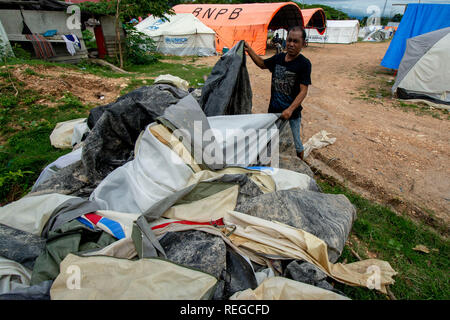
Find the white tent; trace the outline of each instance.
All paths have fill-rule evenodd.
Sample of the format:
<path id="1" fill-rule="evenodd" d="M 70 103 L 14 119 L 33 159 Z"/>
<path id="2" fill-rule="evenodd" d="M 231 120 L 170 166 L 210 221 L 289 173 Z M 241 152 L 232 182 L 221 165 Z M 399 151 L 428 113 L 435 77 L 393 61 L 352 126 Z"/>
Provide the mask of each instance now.
<path id="1" fill-rule="evenodd" d="M 165 54 L 170 54 L 182 56 L 189 55 L 210 56 L 216 54 L 215 45 L 215 31 L 205 25 L 193 15 L 189 13 L 170 15 L 167 19 L 150 16 L 135 26 L 136 30 L 142 32 L 152 38 L 156 43 L 158 52 Z"/>
<path id="2" fill-rule="evenodd" d="M 362 39 L 362 41 L 376 42 L 386 40 L 390 38 L 392 36 L 393 32 L 394 31 L 390 30 L 379 29 L 372 32 Z"/>
<path id="3" fill-rule="evenodd" d="M 279 38 L 283 40 L 286 40 L 288 31 L 284 29 L 279 29 L 275 30 L 273 35 L 274 35 L 275 38 L 275 35 L 278 35 Z"/>
<path id="4" fill-rule="evenodd" d="M 367 38 L 369 35 L 374 33 L 375 31 L 383 29 L 383 26 L 379 25 L 369 25 L 371 26 L 367 26 L 360 28 L 358 35 L 358 38 L 367 39 Z"/>
<path id="5" fill-rule="evenodd" d="M 339 43 L 346 44 L 350 43 L 357 42 L 357 40 L 359 29 L 359 20 L 327 20 L 326 32 L 322 35 L 315 29 L 306 29 L 308 42 L 313 43 Z"/>
<path id="6" fill-rule="evenodd" d="M 393 93 L 396 92 L 398 97 L 402 99 L 424 99 L 436 103 L 435 107 L 441 107 L 450 111 L 450 27 L 440 29 L 414 37 L 408 39 L 405 52 L 399 66 L 396 81 L 392 89 Z"/>
<path id="7" fill-rule="evenodd" d="M 7 34 L 0 20 L 0 58 L 2 58 L 4 56 L 14 56 Z"/>

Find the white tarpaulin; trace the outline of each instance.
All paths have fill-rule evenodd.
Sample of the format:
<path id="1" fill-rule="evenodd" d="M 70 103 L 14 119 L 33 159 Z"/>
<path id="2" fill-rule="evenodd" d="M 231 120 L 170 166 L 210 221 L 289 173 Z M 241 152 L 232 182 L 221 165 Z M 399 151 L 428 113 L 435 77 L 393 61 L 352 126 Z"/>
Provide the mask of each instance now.
<path id="1" fill-rule="evenodd" d="M 7 34 L 0 20 L 0 57 L 7 56 L 14 56 Z"/>
<path id="2" fill-rule="evenodd" d="M 162 143 L 153 134 L 151 129 L 156 128 L 158 124 L 154 123 L 148 126 L 141 138 L 135 159 L 116 169 L 112 172 L 101 182 L 90 196 L 90 200 L 95 201 L 105 210 L 113 210 L 123 212 L 142 213 L 159 201 L 191 184 L 195 172 L 184 161 L 191 162 L 182 158 L 167 145 Z M 267 144 L 278 132 L 270 130 L 276 128 L 275 124 L 277 117 L 272 114 L 261 114 L 257 115 L 237 115 L 209 117 L 208 120 L 221 152 L 226 149 L 224 162 L 229 166 L 237 163 L 250 164 L 263 154 Z M 248 133 L 236 135 L 238 127 L 245 132 L 251 129 L 269 129 L 267 138 L 264 143 L 258 145 L 257 137 Z M 250 144 L 253 149 L 249 150 Z"/>
<path id="3" fill-rule="evenodd" d="M 52 300 L 187 300 L 209 299 L 213 293 L 217 280 L 214 276 L 161 259 L 141 259 L 135 261 L 102 256 L 80 257 L 69 253 L 61 263 L 60 268 L 61 272 L 55 280 L 51 288 L 50 294 Z M 73 270 L 79 270 L 80 277 L 78 281 L 72 279 Z"/>
<path id="4" fill-rule="evenodd" d="M 155 41 L 157 46 L 157 51 L 166 54 L 170 54 L 182 56 L 187 55 L 210 56 L 216 54 L 215 43 L 215 32 L 204 24 L 192 14 L 188 13 L 170 15 L 167 19 L 150 16 L 135 26 L 136 30 L 145 34 Z"/>
<path id="5" fill-rule="evenodd" d="M 50 136 L 50 141 L 52 146 L 56 148 L 72 148 L 72 138 L 74 131 L 75 126 L 82 123 L 86 121 L 86 118 L 78 118 L 80 119 L 75 119 L 63 122 L 58 123 L 55 127 Z"/>
<path id="6" fill-rule="evenodd" d="M 66 201 L 76 197 L 54 193 L 50 194 L 35 196 L 27 196 L 6 205 L 0 208 L 0 223 L 1 223 L 10 227 L 37 235 L 41 235 L 43 228 L 53 212 L 59 205 Z"/>
<path id="7" fill-rule="evenodd" d="M 333 144 L 336 140 L 336 138 L 331 138 L 327 136 L 331 133 L 329 133 L 325 130 L 321 130 L 321 131 L 312 136 L 304 145 L 305 150 L 304 151 L 304 156 L 305 158 L 310 154 L 312 150 L 317 149 Z"/>
<path id="8" fill-rule="evenodd" d="M 273 277 L 265 279 L 256 289 L 252 290 L 250 288 L 244 291 L 237 292 L 230 297 L 230 300 L 351 300 L 334 292 L 317 287 L 304 283 L 281 277 Z"/>

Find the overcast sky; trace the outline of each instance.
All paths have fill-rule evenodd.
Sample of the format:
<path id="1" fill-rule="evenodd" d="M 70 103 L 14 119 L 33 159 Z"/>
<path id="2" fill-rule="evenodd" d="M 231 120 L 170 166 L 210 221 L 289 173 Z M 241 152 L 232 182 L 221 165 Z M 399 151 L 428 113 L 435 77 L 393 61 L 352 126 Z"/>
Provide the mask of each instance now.
<path id="1" fill-rule="evenodd" d="M 450 4 L 449 0 L 445 1 L 441 0 L 421 0 L 423 1 L 413 0 L 408 1 L 402 0 L 380 0 L 311 0 L 294 0 L 300 3 L 309 4 L 322 4 L 331 6 L 341 10 L 348 14 L 348 15 L 357 17 L 370 16 L 374 10 L 372 10 L 368 13 L 367 11 L 370 6 L 376 6 L 379 8 L 380 16 L 386 1 L 386 6 L 384 16 L 392 16 L 398 13 L 403 14 L 404 10 L 404 6 L 393 6 L 392 4 L 423 3 L 431 3 Z"/>

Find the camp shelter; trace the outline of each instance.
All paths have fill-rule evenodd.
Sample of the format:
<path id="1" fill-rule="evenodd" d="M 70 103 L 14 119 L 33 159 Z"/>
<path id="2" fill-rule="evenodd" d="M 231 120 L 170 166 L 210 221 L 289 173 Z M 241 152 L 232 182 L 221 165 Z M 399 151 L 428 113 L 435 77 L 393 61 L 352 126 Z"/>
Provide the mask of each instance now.
<path id="1" fill-rule="evenodd" d="M 386 40 L 390 38 L 392 33 L 390 30 L 385 30 L 381 28 L 371 32 L 362 39 L 362 41 L 369 42 L 376 42 Z"/>
<path id="2" fill-rule="evenodd" d="M 135 26 L 138 31 L 142 32 L 152 38 L 156 43 L 157 51 L 162 53 L 182 56 L 187 55 L 210 56 L 216 54 L 215 45 L 215 31 L 205 25 L 197 18 L 193 14 L 187 13 L 180 13 L 163 18 L 158 18 L 151 15 Z"/>
<path id="3" fill-rule="evenodd" d="M 444 104 L 450 106 L 450 27 L 448 27 L 408 39 L 406 49 L 398 70 L 396 81 L 392 89 L 393 93 L 397 92 L 398 97 L 404 99 L 425 99 L 440 104 Z"/>
<path id="4" fill-rule="evenodd" d="M 383 28 L 383 26 L 379 25 L 371 25 L 369 26 L 365 26 L 360 28 L 358 34 L 358 38 L 362 39 L 360 40 L 364 39 L 370 34 L 374 32 Z"/>
<path id="5" fill-rule="evenodd" d="M 8 37 L 2 24 L 0 20 L 0 58 L 2 58 L 5 56 L 9 56 L 14 55 L 12 48 L 9 41 Z"/>
<path id="6" fill-rule="evenodd" d="M 268 29 L 274 30 L 281 29 L 288 29 L 294 26 L 304 26 L 302 14 L 300 9 L 296 3 L 292 2 L 285 2 L 281 3 L 263 3 L 241 4 L 183 4 L 174 6 L 173 9 L 176 13 L 191 13 L 205 24 L 216 32 L 216 51 L 221 52 L 224 47 L 231 48 L 239 41 L 243 40 L 247 41 L 257 54 L 264 55 L 266 50 Z"/>
<path id="7" fill-rule="evenodd" d="M 322 35 L 315 29 L 306 29 L 308 42 L 313 43 L 338 43 L 347 44 L 357 42 L 358 38 L 359 26 L 359 20 L 327 20 L 327 25 L 326 30 Z"/>
<path id="8" fill-rule="evenodd" d="M 398 69 L 406 48 L 407 39 L 436 30 L 448 27 L 450 27 L 450 4 L 408 4 L 405 13 L 397 30 L 389 46 L 381 63 L 381 66 L 392 69 Z"/>
<path id="9" fill-rule="evenodd" d="M 388 24 L 383 28 L 386 29 L 391 29 L 395 31 L 397 31 L 398 27 L 400 23 L 401 22 L 388 22 Z"/>
<path id="10" fill-rule="evenodd" d="M 322 35 L 325 33 L 327 26 L 327 21 L 325 13 L 323 9 L 321 8 L 314 8 L 310 9 L 305 9 L 301 10 L 302 15 L 304 23 L 304 28 L 311 31 L 314 30 L 320 35 Z"/>

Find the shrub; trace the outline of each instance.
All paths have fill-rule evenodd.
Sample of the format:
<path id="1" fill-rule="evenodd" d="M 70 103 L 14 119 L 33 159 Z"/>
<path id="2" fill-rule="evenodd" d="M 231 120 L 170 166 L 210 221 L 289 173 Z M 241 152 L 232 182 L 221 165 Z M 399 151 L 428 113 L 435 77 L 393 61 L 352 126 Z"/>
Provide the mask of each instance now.
<path id="1" fill-rule="evenodd" d="M 149 37 L 143 33 L 138 31 L 131 25 L 125 25 L 125 29 L 127 34 L 125 41 L 125 57 L 128 63 L 138 65 L 142 65 L 151 64 L 157 62 L 160 55 L 156 53 L 156 46 L 154 41 Z"/>

